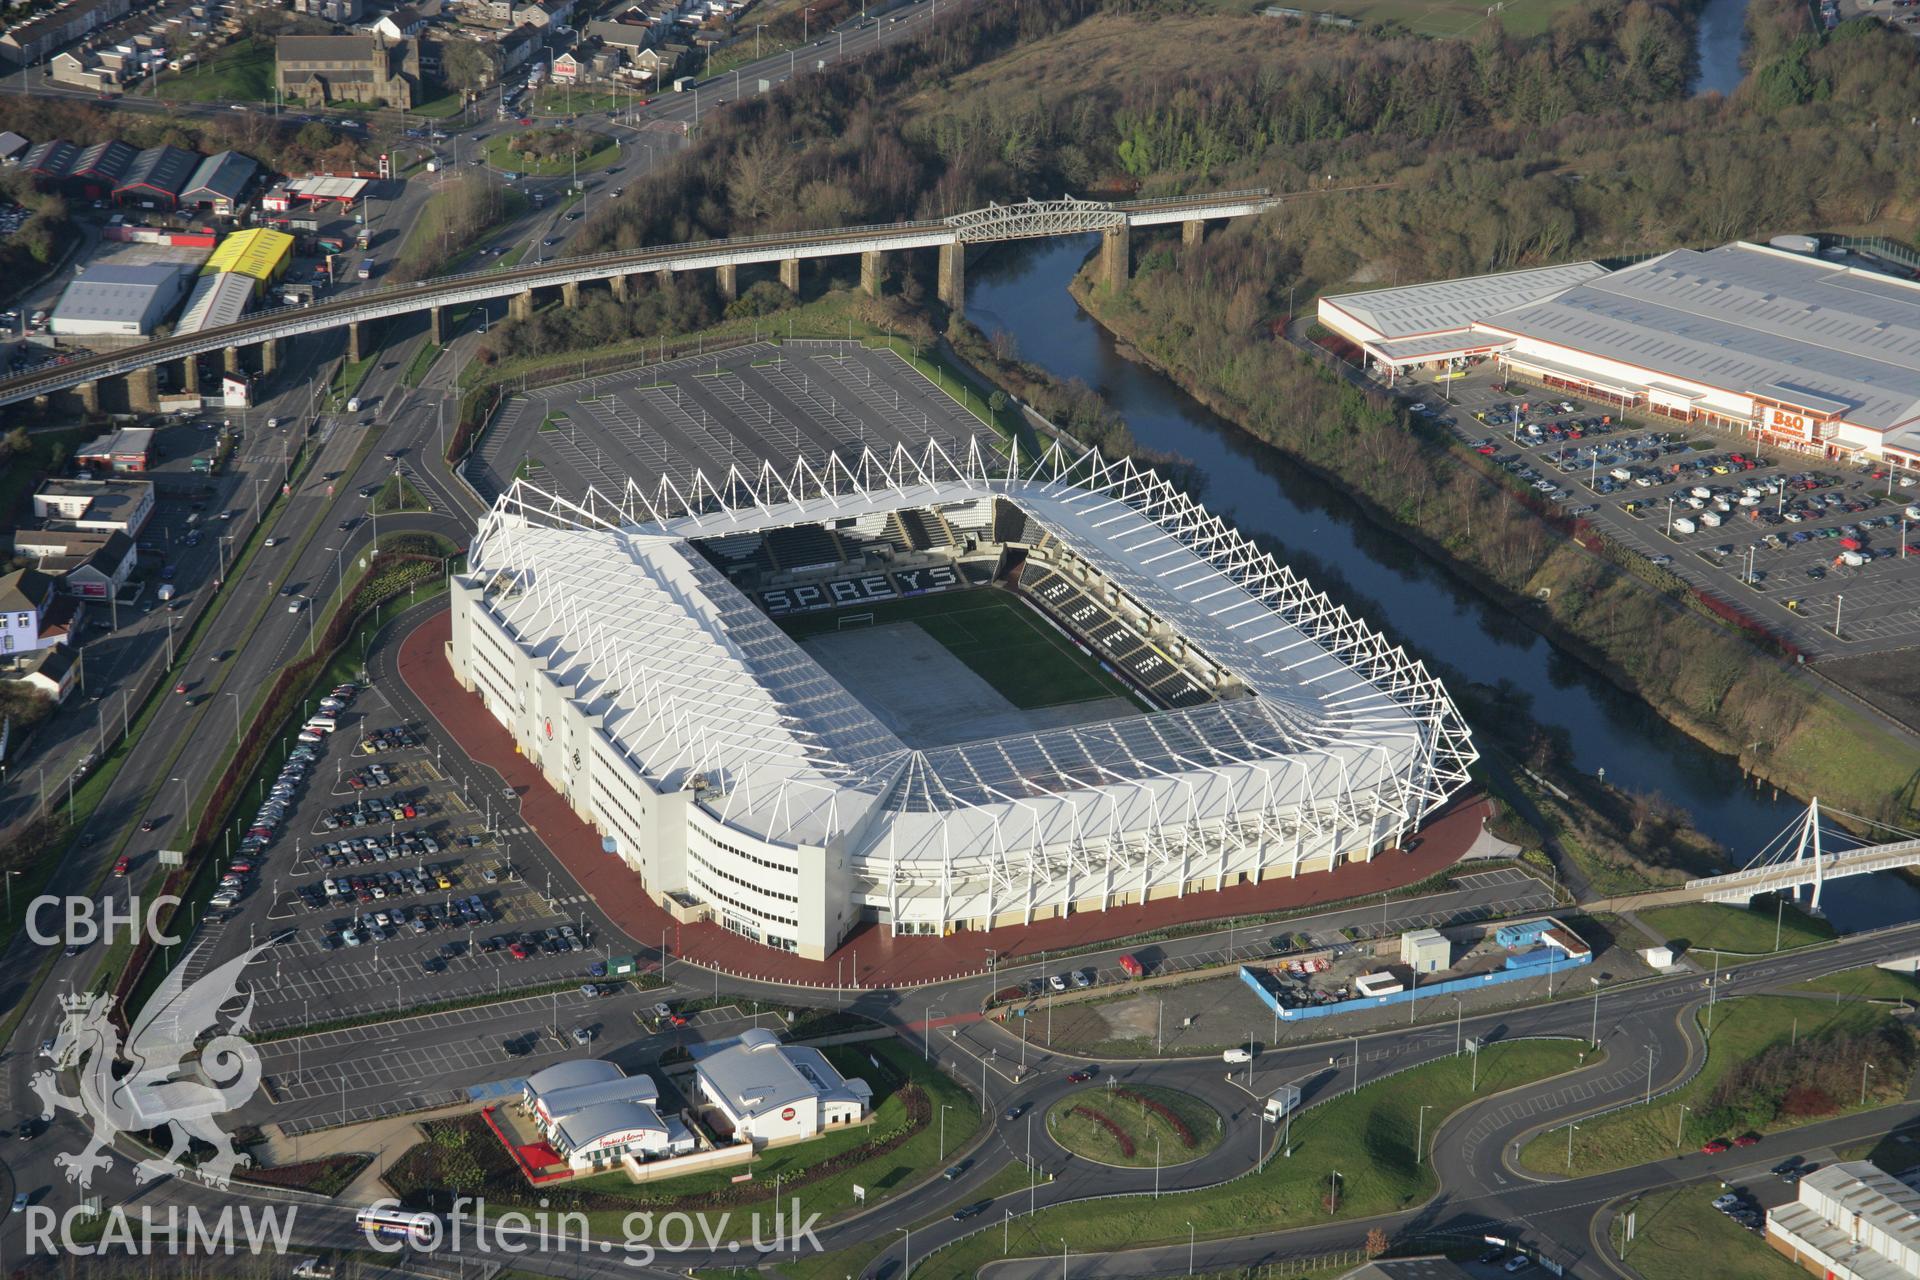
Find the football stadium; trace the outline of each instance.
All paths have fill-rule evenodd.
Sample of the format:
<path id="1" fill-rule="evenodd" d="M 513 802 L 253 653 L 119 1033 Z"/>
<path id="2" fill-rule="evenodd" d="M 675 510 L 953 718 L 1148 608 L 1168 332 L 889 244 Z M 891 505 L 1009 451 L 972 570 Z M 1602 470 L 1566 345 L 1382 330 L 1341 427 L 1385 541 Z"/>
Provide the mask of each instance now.
<path id="1" fill-rule="evenodd" d="M 677 920 L 716 922 L 752 941 L 819 960 L 862 923 L 916 936 L 1016 925 L 1389 858 L 1465 781 L 1476 750 L 1446 690 L 1415 661 L 1151 472 L 1058 447 L 1024 463 L 972 444 L 957 456 L 933 444 L 758 473 L 569 500 L 517 479 L 495 502 L 455 583 L 448 661 L 554 787 Z"/>

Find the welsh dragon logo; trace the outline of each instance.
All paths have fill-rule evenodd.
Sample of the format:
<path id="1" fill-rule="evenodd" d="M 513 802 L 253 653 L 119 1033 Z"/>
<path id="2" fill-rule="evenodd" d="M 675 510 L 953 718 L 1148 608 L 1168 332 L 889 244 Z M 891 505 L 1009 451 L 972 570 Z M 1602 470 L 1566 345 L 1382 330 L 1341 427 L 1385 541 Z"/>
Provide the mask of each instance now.
<path id="1" fill-rule="evenodd" d="M 171 1145 L 165 1153 L 137 1162 L 133 1173 L 140 1184 L 177 1171 L 187 1171 L 216 1187 L 225 1188 L 234 1169 L 251 1161 L 234 1150 L 229 1136 L 214 1123 L 216 1117 L 240 1107 L 253 1094 L 262 1077 L 258 1051 L 237 1033 L 247 1030 L 255 1002 L 250 992 L 227 1032 L 212 1036 L 189 1063 L 200 1035 L 216 1029 L 222 1007 L 238 996 L 242 971 L 271 942 L 264 942 L 188 985 L 183 979 L 191 958 L 175 966 L 132 1026 L 124 1048 L 110 1014 L 114 999 L 106 994 L 65 999 L 67 1017 L 51 1048 L 54 1067 L 37 1072 L 31 1080 L 47 1120 L 63 1108 L 92 1122 L 91 1140 L 82 1151 L 55 1156 L 55 1162 L 79 1188 L 89 1188 L 94 1174 L 112 1164 L 108 1152 L 121 1132 L 169 1131 Z M 69 1068 L 77 1075 L 78 1093 L 71 1097 L 58 1091 L 59 1074 Z M 213 1148 L 214 1155 L 185 1164 L 193 1140 Z M 130 1067 L 122 1076 L 115 1069 L 121 1059 Z"/>

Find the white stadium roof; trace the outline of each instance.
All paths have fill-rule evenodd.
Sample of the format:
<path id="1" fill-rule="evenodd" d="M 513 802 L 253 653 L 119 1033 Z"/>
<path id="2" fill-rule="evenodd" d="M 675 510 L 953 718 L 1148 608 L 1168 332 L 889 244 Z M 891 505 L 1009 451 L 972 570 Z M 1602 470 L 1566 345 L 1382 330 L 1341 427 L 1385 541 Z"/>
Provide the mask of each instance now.
<path id="1" fill-rule="evenodd" d="M 930 445 L 925 459 L 866 457 L 827 475 L 734 477 L 719 491 L 697 478 L 693 494 L 627 492 L 617 504 L 591 492 L 579 507 L 518 481 L 498 501 L 472 545 L 472 578 L 488 586 L 488 608 L 596 716 L 609 740 L 661 791 L 707 784 L 700 803 L 722 822 L 779 844 L 822 844 L 844 837 L 858 863 L 934 862 L 965 870 L 1000 866 L 1010 851 L 1130 843 L 1170 829 L 1212 829 L 1283 811 L 1422 816 L 1460 785 L 1475 754 L 1451 700 L 1423 668 L 1149 472 L 1055 450 L 1023 479 L 996 478 L 978 453 L 958 465 Z M 693 547 L 690 541 L 995 496 L 1007 499 L 1237 676 L 1255 695 L 928 750 L 911 750 Z"/>

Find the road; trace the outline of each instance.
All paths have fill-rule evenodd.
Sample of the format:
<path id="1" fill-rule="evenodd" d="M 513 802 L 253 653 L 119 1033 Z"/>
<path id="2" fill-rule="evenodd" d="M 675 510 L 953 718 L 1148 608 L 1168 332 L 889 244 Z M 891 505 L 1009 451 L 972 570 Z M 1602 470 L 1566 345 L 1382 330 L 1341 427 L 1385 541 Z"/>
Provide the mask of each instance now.
<path id="1" fill-rule="evenodd" d="M 196 793 L 210 777 L 215 755 L 195 745 L 225 739 L 233 712 L 225 697 L 262 688 L 303 646 L 310 612 L 288 613 L 283 590 L 324 597 L 344 564 L 369 544 L 371 525 L 337 528 L 362 486 L 378 484 L 392 469 L 382 450 L 400 448 L 410 476 L 436 502 L 435 513 L 384 520 L 387 529 L 431 529 L 463 543 L 480 507 L 440 460 L 441 395 L 477 340 L 472 329 L 457 336 L 417 391 L 399 386 L 409 338 L 370 372 L 363 394 L 374 414 L 323 420 L 321 456 L 272 528 L 289 541 L 256 559 L 254 570 L 231 583 L 186 672 L 210 697 L 194 706 L 169 696 L 90 825 L 91 842 L 72 851 L 56 872 L 50 893 L 88 894 L 146 815 L 164 820 L 152 842 L 163 845 L 186 821 L 171 788 Z M 1830 1122 L 1719 1157 L 1691 1156 L 1568 1183 L 1540 1182 L 1513 1169 L 1509 1154 L 1532 1133 L 1683 1080 L 1702 1052 L 1688 1012 L 1701 996 L 1699 975 L 1651 980 L 1607 994 L 1602 1007 L 1603 1059 L 1571 1076 L 1481 1102 L 1438 1126 L 1431 1147 L 1443 1193 L 1433 1203 L 1381 1222 L 1390 1230 L 1470 1230 L 1518 1224 L 1561 1247 L 1574 1275 L 1604 1272 L 1590 1237 L 1595 1211 L 1623 1190 L 1687 1177 L 1734 1175 L 1815 1143 L 1842 1141 L 1913 1119 L 1913 1106 Z M 893 1199 L 821 1233 L 828 1249 L 890 1241 L 868 1275 L 901 1260 L 901 1228 L 915 1225 L 914 1254 L 1000 1223 L 1004 1212 L 1027 1212 L 1091 1196 L 1151 1190 L 1152 1171 L 1096 1169 L 1066 1157 L 1039 1129 L 1028 1148 L 1029 1118 L 1068 1091 L 1065 1056 L 1035 1053 L 1024 1076 L 1013 1070 L 1019 1044 L 991 1022 L 962 1021 L 929 1036 L 927 1003 L 962 1012 L 979 1006 L 993 982 L 976 978 L 906 997 L 891 991 L 862 991 L 849 1006 L 895 1030 L 909 1043 L 927 1044 L 995 1117 L 1017 1102 L 1027 1108 L 1017 1121 L 991 1126 L 966 1155 L 973 1163 L 962 1177 Z M 1456 1050 L 1452 1028 L 1429 1027 L 1362 1038 L 1356 1045 L 1294 1045 L 1261 1055 L 1250 1092 L 1225 1079 L 1217 1058 L 1104 1064 L 1120 1081 L 1161 1084 L 1200 1094 L 1222 1112 L 1233 1138 L 1209 1156 L 1161 1175 L 1161 1192 L 1203 1187 L 1275 1158 L 1275 1135 L 1254 1117 L 1257 1101 L 1280 1082 L 1299 1083 L 1307 1106 Z M 29 1107 L 36 1046 L 55 1026 L 57 992 L 90 980 L 99 949 L 53 957 L 16 937 L 1 957 L 6 1008 L 20 1006 L 42 966 L 51 978 L 32 1001 L 0 1058 L 0 1110 L 17 1116 Z M 1919 924 L 1755 963 L 1727 974 L 1722 992 L 1731 996 L 1853 966 L 1920 942 Z M 1197 1263 L 1210 1270 L 1352 1246 L 1369 1223 L 1345 1223 L 1196 1244 Z M 1538 1035 L 1586 1037 L 1592 1014 L 1585 1000 L 1572 1000 L 1465 1020 L 1465 1033 L 1497 1040 Z M 50 1157 L 81 1146 L 82 1127 L 65 1115 L 0 1175 L 0 1196 L 24 1189 L 43 1199 L 65 1185 Z M 247 1191 L 217 1196 L 183 1178 L 135 1189 L 122 1162 L 98 1189 L 113 1201 L 212 1205 L 263 1198 Z M 968 1222 L 924 1219 L 978 1199 L 981 1186 L 1028 1152 L 1054 1179 L 1007 1198 Z M 1184 1245 L 1143 1254 L 1067 1256 L 1067 1275 L 1145 1275 L 1185 1269 Z M 633 1274 L 618 1255 L 595 1250 L 522 1256 L 516 1266 L 553 1275 Z M 308 1246 L 352 1243 L 350 1210 L 302 1208 L 296 1239 Z M 660 103 L 655 120 L 687 123 L 714 98 Z M 997 1265 L 995 1276 L 1051 1275 L 1054 1260 Z M 779 987 L 719 980 L 714 989 L 750 996 L 785 997 Z M 675 1268 L 738 1262 L 725 1250 L 674 1257 Z M 556 225 L 550 216 L 526 219 L 506 234 L 546 237 Z M 847 37 L 846 57 L 887 36 L 883 27 Z M 782 57 L 741 69 L 742 86 L 766 75 Z M 0 1239 L 17 1258 L 17 1217 L 0 1226 Z M 932 20 L 929 1 L 900 10 L 902 21 Z M 412 1033 L 420 1046 L 445 1039 L 430 1027 Z M 228 650 L 231 660 L 211 665 L 207 655 Z M 381 446 L 361 451 L 371 430 Z"/>

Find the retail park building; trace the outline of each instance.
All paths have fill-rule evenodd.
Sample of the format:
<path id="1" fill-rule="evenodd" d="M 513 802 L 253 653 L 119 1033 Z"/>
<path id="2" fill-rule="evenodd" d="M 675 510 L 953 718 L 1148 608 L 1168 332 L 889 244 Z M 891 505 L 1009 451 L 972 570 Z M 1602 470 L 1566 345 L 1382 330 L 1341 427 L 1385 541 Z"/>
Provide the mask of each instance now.
<path id="1" fill-rule="evenodd" d="M 1920 471 L 1920 283 L 1800 251 L 1741 242 L 1706 251 L 1676 250 L 1615 270 L 1587 262 L 1327 297 L 1318 303 L 1319 322 L 1360 349 L 1368 365 L 1391 380 L 1410 370 L 1469 360 L 1491 360 L 1513 378 L 1678 422 L 1723 427 L 1772 445 L 1837 459 L 1872 458 Z"/>

